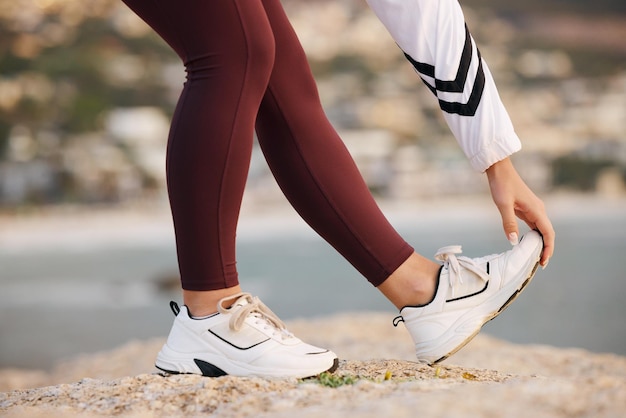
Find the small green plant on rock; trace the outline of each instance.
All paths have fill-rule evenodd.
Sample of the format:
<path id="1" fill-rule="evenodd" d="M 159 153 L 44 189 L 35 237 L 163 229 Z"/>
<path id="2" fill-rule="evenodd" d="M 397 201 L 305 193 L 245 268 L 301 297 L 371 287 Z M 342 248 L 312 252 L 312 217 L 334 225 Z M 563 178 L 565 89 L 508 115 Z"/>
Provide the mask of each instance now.
<path id="1" fill-rule="evenodd" d="M 332 388 L 336 388 L 345 385 L 350 385 L 354 384 L 359 380 L 358 377 L 346 375 L 337 375 L 326 372 L 324 372 L 310 380 L 324 386 Z"/>

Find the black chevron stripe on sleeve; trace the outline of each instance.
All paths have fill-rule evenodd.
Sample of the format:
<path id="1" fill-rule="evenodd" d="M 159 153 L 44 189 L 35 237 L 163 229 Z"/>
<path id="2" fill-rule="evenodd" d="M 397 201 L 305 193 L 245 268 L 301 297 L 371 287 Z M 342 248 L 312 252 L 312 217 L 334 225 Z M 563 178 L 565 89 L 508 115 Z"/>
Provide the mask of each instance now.
<path id="1" fill-rule="evenodd" d="M 418 73 L 434 78 L 435 76 L 435 67 L 432 65 L 415 61 L 411 56 L 406 53 L 404 53 L 404 54 L 406 58 L 413 66 Z"/>
<path id="2" fill-rule="evenodd" d="M 467 78 L 472 59 L 472 40 L 466 24 L 465 26 L 466 36 L 464 46 L 455 80 L 451 81 L 446 81 L 436 80 L 436 89 L 439 91 L 452 92 L 456 92 L 458 93 L 463 92 Z"/>
<path id="3" fill-rule="evenodd" d="M 413 66 L 420 76 L 425 84 L 436 97 L 438 91 L 445 92 L 460 93 L 464 91 L 473 55 L 472 50 L 472 39 L 466 24 L 466 37 L 463 50 L 455 80 L 450 81 L 435 79 L 435 67 L 429 64 L 416 61 L 407 53 L 403 53 L 407 59 Z M 450 102 L 439 99 L 440 107 L 444 112 L 458 114 L 464 116 L 474 116 L 481 100 L 485 84 L 485 77 L 480 52 L 477 48 L 477 55 L 479 66 L 471 93 L 467 103 Z M 424 79 L 423 76 L 434 78 L 435 84 L 434 86 Z"/>
<path id="4" fill-rule="evenodd" d="M 448 113 L 458 114 L 462 116 L 474 116 L 480 103 L 484 89 L 485 83 L 485 77 L 483 69 L 482 59 L 480 57 L 480 53 L 478 53 L 479 65 L 472 91 L 468 100 L 465 104 L 458 102 L 450 102 L 439 100 L 440 109 Z"/>

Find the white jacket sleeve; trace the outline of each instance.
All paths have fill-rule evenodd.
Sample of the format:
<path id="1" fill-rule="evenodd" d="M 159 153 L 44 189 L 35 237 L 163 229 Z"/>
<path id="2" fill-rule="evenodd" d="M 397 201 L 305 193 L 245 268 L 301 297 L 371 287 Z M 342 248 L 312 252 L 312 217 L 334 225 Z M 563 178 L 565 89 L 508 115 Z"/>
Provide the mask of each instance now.
<path id="1" fill-rule="evenodd" d="M 461 8 L 457 0 L 367 0 L 370 6 L 385 26 L 423 81 L 437 98 L 447 123 L 473 168 L 482 172 L 494 163 L 518 151 L 522 146 L 515 132 L 509 116 L 499 96 L 492 76 L 467 28 Z"/>

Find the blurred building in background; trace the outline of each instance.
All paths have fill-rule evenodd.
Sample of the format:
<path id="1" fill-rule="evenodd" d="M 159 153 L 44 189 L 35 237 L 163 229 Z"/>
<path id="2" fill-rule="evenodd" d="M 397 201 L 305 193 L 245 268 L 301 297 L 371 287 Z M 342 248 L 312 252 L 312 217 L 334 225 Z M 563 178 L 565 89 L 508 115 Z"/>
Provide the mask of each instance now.
<path id="1" fill-rule="evenodd" d="M 0 0 L 0 209 L 11 210 L 40 205 L 65 204 L 152 204 L 165 201 L 165 153 L 169 120 L 186 74 L 178 59 L 160 39 L 118 0 Z M 626 44 L 625 7 L 620 1 L 556 1 L 549 7 L 533 0 L 517 6 L 488 0 L 473 0 L 462 3 L 470 29 L 494 74 L 500 92 L 524 145 L 524 151 L 515 157 L 520 172 L 537 191 L 560 189 L 621 195 L 625 193 L 626 165 Z M 472 171 L 447 128 L 434 99 L 363 0 L 304 1 L 286 0 L 284 4 L 308 55 L 327 114 L 341 134 L 375 195 L 400 200 L 455 194 L 485 193 L 488 188 L 483 176 Z M 254 152 L 246 197 L 253 203 L 269 204 L 281 198 L 259 152 Z"/>

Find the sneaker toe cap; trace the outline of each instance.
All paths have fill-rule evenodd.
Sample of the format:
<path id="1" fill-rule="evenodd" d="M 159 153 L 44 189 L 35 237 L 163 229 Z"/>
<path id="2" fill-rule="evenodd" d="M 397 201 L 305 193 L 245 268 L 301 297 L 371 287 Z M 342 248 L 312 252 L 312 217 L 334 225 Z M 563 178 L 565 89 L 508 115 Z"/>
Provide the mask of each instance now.
<path id="1" fill-rule="evenodd" d="M 534 230 L 530 230 L 525 234 L 522 237 L 518 246 L 525 249 L 525 250 L 534 252 L 538 250 L 541 251 L 543 248 L 543 239 L 541 235 L 538 231 Z"/>
<path id="2" fill-rule="evenodd" d="M 513 248 L 502 261 L 505 261 L 504 267 L 503 276 L 509 279 L 516 277 L 521 274 L 526 276 L 535 266 L 538 262 L 543 248 L 543 241 L 541 235 L 537 232 L 533 230 L 525 234 L 518 245 Z M 505 280 L 507 283 L 509 280 Z"/>

